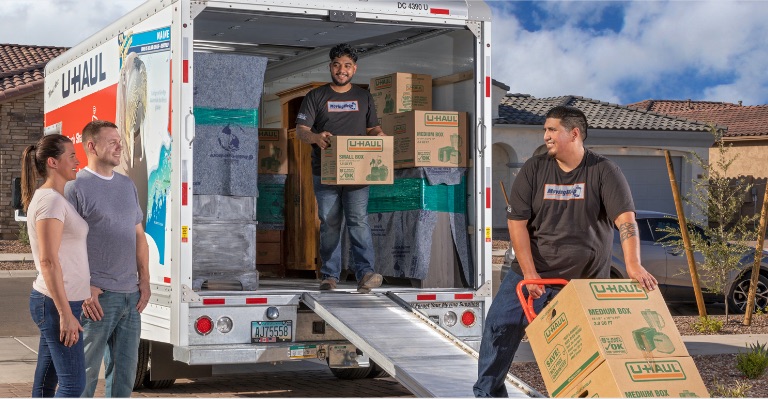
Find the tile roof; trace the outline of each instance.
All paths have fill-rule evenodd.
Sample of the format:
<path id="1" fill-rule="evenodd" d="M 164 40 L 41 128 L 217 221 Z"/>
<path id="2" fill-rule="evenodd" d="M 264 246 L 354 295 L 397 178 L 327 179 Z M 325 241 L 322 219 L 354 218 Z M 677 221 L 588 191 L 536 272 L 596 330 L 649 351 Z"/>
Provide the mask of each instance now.
<path id="1" fill-rule="evenodd" d="M 768 105 L 748 106 L 743 106 L 739 104 L 720 102 L 681 100 L 646 100 L 641 102 L 627 105 L 628 107 L 642 109 L 706 123 L 712 123 L 723 126 L 727 126 L 725 137 L 749 137 L 768 136 Z"/>
<path id="2" fill-rule="evenodd" d="M 0 44 L 0 102 L 42 88 L 44 80 L 44 68 L 47 62 L 64 52 L 68 48 L 60 47 L 28 46 L 12 44 Z"/>
<path id="3" fill-rule="evenodd" d="M 648 111 L 634 109 L 619 105 L 578 96 L 564 96 L 539 99 L 526 94 L 508 94 L 502 99 L 499 109 L 499 118 L 494 122 L 504 124 L 543 125 L 546 113 L 553 107 L 559 105 L 567 105 L 576 107 L 584 112 L 588 120 L 589 128 L 602 129 L 631 130 L 676 131 L 708 131 L 707 124 Z"/>

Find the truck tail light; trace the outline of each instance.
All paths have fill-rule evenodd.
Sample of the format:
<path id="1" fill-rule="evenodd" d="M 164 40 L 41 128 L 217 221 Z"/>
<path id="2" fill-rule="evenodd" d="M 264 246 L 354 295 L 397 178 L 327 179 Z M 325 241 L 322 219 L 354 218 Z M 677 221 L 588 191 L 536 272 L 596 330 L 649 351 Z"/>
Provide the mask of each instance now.
<path id="1" fill-rule="evenodd" d="M 208 335 L 212 331 L 213 327 L 213 323 L 211 318 L 207 316 L 200 316 L 195 322 L 195 329 L 198 334 L 203 335 Z"/>
<path id="2" fill-rule="evenodd" d="M 453 327 L 456 323 L 458 318 L 455 312 L 451 311 L 449 311 L 445 313 L 443 317 L 443 324 L 449 327 Z"/>
<path id="3" fill-rule="evenodd" d="M 461 320 L 462 324 L 467 327 L 470 327 L 474 325 L 476 321 L 476 318 L 475 313 L 471 310 L 467 310 L 462 313 Z"/>

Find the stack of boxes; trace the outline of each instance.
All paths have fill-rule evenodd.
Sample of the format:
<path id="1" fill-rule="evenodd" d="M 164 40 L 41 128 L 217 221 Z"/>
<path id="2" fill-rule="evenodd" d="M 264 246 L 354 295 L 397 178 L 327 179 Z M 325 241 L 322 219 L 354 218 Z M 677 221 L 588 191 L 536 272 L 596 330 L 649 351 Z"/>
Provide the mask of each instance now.
<path id="1" fill-rule="evenodd" d="M 432 75 L 397 72 L 371 79 L 369 87 L 383 131 L 393 139 L 394 185 L 387 187 L 371 186 L 369 193 L 369 217 L 376 254 L 376 270 L 386 276 L 411 279 L 414 284 L 421 287 L 445 287 L 462 286 L 461 277 L 454 273 L 456 254 L 461 259 L 464 270 L 464 280 L 471 281 L 468 252 L 466 237 L 461 237 L 466 231 L 465 206 L 455 207 L 456 203 L 462 203 L 466 194 L 464 173 L 467 162 L 467 112 L 449 111 L 433 111 L 432 106 Z"/>
<path id="2" fill-rule="evenodd" d="M 256 235 L 256 261 L 257 269 L 264 275 L 280 276 L 284 275 L 282 265 L 283 249 L 282 245 L 283 241 L 282 233 L 285 229 L 285 188 L 288 170 L 288 142 L 287 129 L 281 128 L 260 128 L 258 132 L 259 138 L 258 165 L 258 180 L 259 200 L 257 206 L 258 229 Z"/>
<path id="3" fill-rule="evenodd" d="M 572 280 L 539 314 L 530 324 L 526 332 L 548 391 L 552 397 L 708 397 L 708 392 L 684 344 L 662 297 L 658 290 L 647 292 L 635 280 Z"/>

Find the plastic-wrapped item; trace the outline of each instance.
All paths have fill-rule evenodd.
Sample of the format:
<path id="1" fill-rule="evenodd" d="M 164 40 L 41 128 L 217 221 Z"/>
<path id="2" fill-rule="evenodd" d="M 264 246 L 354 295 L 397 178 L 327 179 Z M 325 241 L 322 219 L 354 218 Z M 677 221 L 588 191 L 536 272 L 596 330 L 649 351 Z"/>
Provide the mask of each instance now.
<path id="1" fill-rule="evenodd" d="M 205 281 L 230 280 L 236 280 L 240 282 L 243 290 L 257 290 L 259 281 L 256 266 L 256 222 L 200 222 L 194 224 L 192 231 L 193 255 L 192 267 L 193 289 L 199 290 Z"/>
<path id="2" fill-rule="evenodd" d="M 216 221 L 256 221 L 257 197 L 245 197 L 214 195 L 193 195 L 193 216 L 196 221 L 207 222 Z"/>
<path id="3" fill-rule="evenodd" d="M 258 183 L 259 197 L 257 209 L 258 230 L 285 230 L 285 186 L 288 175 L 280 174 L 260 174 Z"/>

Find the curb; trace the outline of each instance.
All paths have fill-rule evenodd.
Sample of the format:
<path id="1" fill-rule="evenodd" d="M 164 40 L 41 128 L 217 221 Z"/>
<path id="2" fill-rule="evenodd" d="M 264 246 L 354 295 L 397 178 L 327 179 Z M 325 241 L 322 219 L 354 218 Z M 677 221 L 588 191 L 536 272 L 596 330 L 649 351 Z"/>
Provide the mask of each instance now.
<path id="1" fill-rule="evenodd" d="M 31 278 L 37 277 L 37 270 L 4 270 L 0 272 L 0 278 L 24 278 L 33 277 Z"/>

